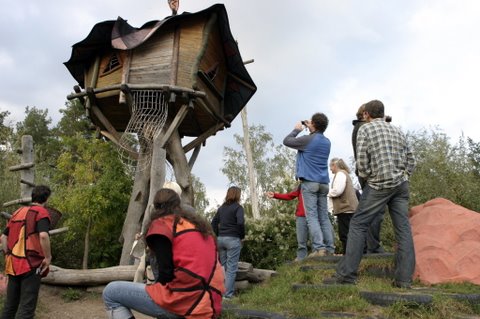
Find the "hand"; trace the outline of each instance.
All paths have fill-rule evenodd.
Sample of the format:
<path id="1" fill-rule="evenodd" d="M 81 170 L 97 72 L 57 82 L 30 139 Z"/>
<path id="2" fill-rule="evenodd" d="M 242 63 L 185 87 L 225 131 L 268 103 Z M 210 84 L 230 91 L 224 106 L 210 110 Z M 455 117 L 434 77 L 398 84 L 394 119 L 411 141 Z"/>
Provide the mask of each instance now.
<path id="1" fill-rule="evenodd" d="M 301 122 L 301 121 L 297 123 L 296 122 L 295 128 L 296 130 L 300 130 L 300 131 L 304 129 L 304 126 Z"/>
<path id="2" fill-rule="evenodd" d="M 269 198 L 273 198 L 274 196 L 274 192 L 270 191 L 268 191 L 264 194 Z"/>
<path id="3" fill-rule="evenodd" d="M 51 263 L 51 258 L 44 258 L 40 266 L 39 265 L 40 271 L 41 276 L 49 267 Z"/>

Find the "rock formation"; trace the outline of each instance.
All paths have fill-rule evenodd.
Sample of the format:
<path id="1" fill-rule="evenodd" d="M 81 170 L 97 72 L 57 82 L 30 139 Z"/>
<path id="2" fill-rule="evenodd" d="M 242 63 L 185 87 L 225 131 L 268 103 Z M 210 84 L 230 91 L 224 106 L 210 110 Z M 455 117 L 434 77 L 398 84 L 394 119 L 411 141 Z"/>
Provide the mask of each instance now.
<path id="1" fill-rule="evenodd" d="M 414 207 L 410 211 L 410 219 L 415 247 L 416 261 L 416 267 L 414 278 L 425 284 L 434 284 L 452 282 L 468 282 L 480 285 L 480 213 L 467 209 L 443 198 L 436 198 L 425 203 Z"/>

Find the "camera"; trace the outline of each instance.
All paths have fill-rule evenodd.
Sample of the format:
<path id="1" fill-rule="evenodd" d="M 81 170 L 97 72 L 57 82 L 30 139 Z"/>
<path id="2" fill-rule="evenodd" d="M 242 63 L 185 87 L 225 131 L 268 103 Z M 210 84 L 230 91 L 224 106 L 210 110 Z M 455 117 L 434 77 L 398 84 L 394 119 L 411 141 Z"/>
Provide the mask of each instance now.
<path id="1" fill-rule="evenodd" d="M 306 121 L 308 120 L 303 120 L 302 119 L 301 124 L 305 126 L 307 125 Z"/>

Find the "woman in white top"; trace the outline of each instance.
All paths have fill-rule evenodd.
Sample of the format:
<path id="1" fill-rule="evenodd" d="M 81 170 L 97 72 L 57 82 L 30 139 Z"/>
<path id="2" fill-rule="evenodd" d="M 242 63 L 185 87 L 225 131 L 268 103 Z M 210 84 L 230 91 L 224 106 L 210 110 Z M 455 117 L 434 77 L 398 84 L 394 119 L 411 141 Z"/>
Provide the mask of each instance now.
<path id="1" fill-rule="evenodd" d="M 330 167 L 331 171 L 334 175 L 328 195 L 332 202 L 333 212 L 337 218 L 339 238 L 342 243 L 342 254 L 344 254 L 346 250 L 350 220 L 358 205 L 358 201 L 350 175 L 349 176 L 350 170 L 343 160 L 339 158 L 333 158 L 330 162 Z"/>

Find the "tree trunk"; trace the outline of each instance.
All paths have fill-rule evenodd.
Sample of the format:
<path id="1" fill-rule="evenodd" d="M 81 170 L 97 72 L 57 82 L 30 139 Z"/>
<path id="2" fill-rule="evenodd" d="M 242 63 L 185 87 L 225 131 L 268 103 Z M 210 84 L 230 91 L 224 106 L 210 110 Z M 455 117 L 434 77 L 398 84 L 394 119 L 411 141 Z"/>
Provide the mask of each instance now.
<path id="1" fill-rule="evenodd" d="M 128 265 L 133 263 L 133 259 L 131 258 L 130 253 L 136 234 L 140 232 L 142 221 L 142 217 L 147 207 L 149 196 L 150 170 L 150 165 L 143 170 L 140 170 L 137 166 L 135 178 L 129 205 L 120 240 L 123 244 L 122 252 L 120 261 L 120 265 Z M 150 154 L 142 154 L 141 157 L 150 156 Z M 140 161 L 146 161 L 143 157 Z"/>
<path id="2" fill-rule="evenodd" d="M 89 217 L 84 240 L 84 251 L 82 263 L 82 269 L 88 269 L 89 249 L 89 236 L 91 228 L 91 217 Z"/>
<path id="3" fill-rule="evenodd" d="M 256 178 L 256 174 L 254 166 L 252 154 L 249 137 L 249 133 L 246 108 L 245 106 L 241 112 L 242 122 L 244 137 L 244 147 L 246 155 L 247 160 L 248 174 L 251 204 L 252 208 L 252 214 L 254 219 L 258 219 L 260 217 L 259 213 L 258 202 L 258 196 L 256 186 L 257 183 Z"/>
<path id="4" fill-rule="evenodd" d="M 109 268 L 90 269 L 86 270 L 74 269 L 66 269 L 51 265 L 49 274 L 46 277 L 42 278 L 42 283 L 57 285 L 62 285 L 73 286 L 77 285 L 82 286 L 93 286 L 105 284 L 115 280 L 132 281 L 137 267 L 134 265 L 109 267 Z"/>
<path id="5" fill-rule="evenodd" d="M 170 139 L 167 145 L 168 158 L 174 170 L 176 180 L 182 189 L 182 201 L 190 205 L 194 206 L 194 193 L 192 187 L 192 183 L 190 167 L 189 165 L 181 144 L 181 139 L 176 129 L 172 134 Z"/>

